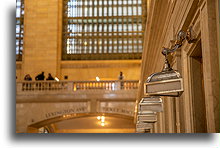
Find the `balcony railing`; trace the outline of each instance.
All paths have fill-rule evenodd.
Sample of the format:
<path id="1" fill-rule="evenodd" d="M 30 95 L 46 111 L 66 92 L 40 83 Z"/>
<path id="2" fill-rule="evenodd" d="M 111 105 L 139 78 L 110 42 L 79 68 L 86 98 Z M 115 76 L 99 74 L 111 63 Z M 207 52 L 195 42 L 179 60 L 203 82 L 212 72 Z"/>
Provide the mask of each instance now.
<path id="1" fill-rule="evenodd" d="M 138 89 L 138 81 L 136 80 L 128 80 L 124 81 L 114 80 L 112 81 L 25 81 L 17 82 L 17 94 L 21 93 L 36 92 L 60 92 L 73 93 L 77 91 L 82 91 L 87 90 L 85 91 L 94 90 L 107 90 L 111 91 L 124 90 Z"/>

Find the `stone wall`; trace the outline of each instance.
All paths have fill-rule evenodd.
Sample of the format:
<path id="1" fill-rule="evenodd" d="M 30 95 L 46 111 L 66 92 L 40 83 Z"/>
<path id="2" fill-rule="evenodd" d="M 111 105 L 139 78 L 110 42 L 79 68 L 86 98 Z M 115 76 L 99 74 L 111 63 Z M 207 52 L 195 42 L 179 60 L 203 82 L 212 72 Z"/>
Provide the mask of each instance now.
<path id="1" fill-rule="evenodd" d="M 44 71 L 47 77 L 47 73 L 51 73 L 53 77 L 57 76 L 60 80 L 64 80 L 64 76 L 68 76 L 68 80 L 94 80 L 97 75 L 104 80 L 114 79 L 118 79 L 119 72 L 122 71 L 124 74 L 126 79 L 136 80 L 139 79 L 140 73 L 140 66 L 141 60 L 121 60 L 89 61 L 61 61 L 62 41 L 62 0 L 33 0 L 31 1 L 25 0 L 24 30 L 24 48 L 22 58 L 22 62 L 16 62 L 17 68 L 16 72 L 17 80 L 22 80 L 26 74 L 30 74 L 34 78 L 38 74 Z"/>
<path id="2" fill-rule="evenodd" d="M 22 68 L 21 77 L 28 73 L 34 76 L 42 71 L 49 72 L 53 74 L 57 74 L 58 60 L 58 49 L 59 51 L 58 42 L 58 20 L 59 22 L 58 15 L 58 0 L 37 0 L 31 1 L 25 0 L 25 4 L 24 27 L 24 47 L 22 64 Z"/>
<path id="3" fill-rule="evenodd" d="M 184 92 L 182 96 L 178 98 L 163 97 L 164 105 L 164 112 L 158 114 L 158 121 L 154 128 L 154 132 L 159 133 L 177 133 L 182 132 L 182 133 L 205 132 L 219 132 L 219 61 L 218 32 L 217 13 L 218 11 L 216 6 L 217 2 L 213 0 L 187 0 L 183 1 L 173 0 L 164 0 L 162 1 L 150 1 L 148 7 L 148 16 L 146 28 L 145 37 L 143 57 L 143 61 L 141 67 L 141 83 L 139 91 L 139 99 L 143 98 L 143 83 L 150 74 L 161 71 L 164 63 L 164 58 L 161 52 L 163 47 L 170 47 L 176 38 L 177 33 L 181 30 L 186 31 L 191 25 L 193 30 L 193 35 L 197 42 L 193 44 L 189 44 L 185 41 L 180 49 L 169 57 L 169 59 L 174 69 L 178 70 L 182 75 L 184 82 Z M 192 63 L 195 58 L 200 64 L 195 64 L 196 60 Z M 197 97 L 203 93 L 204 93 L 202 97 Z M 194 76 L 196 73 L 201 74 L 196 76 Z M 201 78 L 197 82 L 196 78 Z M 203 120 L 201 123 L 199 119 Z"/>

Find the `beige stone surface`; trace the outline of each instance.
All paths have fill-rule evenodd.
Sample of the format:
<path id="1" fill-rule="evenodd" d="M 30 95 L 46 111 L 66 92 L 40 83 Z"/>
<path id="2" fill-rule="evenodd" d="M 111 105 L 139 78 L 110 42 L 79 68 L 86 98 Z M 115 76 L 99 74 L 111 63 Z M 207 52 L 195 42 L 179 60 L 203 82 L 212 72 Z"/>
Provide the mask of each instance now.
<path id="1" fill-rule="evenodd" d="M 186 31 L 189 26 L 193 26 L 193 34 L 197 41 L 195 44 L 189 44 L 185 41 L 179 51 L 172 54 L 169 59 L 172 64 L 173 68 L 179 70 L 183 78 L 184 92 L 182 96 L 176 99 L 172 98 L 164 97 L 164 112 L 158 114 L 158 121 L 151 132 L 162 133 L 191 133 L 205 129 L 208 133 L 219 132 L 219 25 L 219 20 L 218 15 L 219 9 L 217 0 L 169 0 L 157 1 L 147 0 L 147 19 L 144 43 L 143 57 L 142 60 L 127 60 L 105 61 L 61 61 L 62 41 L 62 0 L 25 0 L 24 39 L 24 49 L 22 57 L 22 62 L 16 62 L 16 74 L 18 82 L 24 79 L 25 74 L 30 74 L 33 78 L 44 70 L 46 77 L 48 72 L 62 80 L 68 75 L 68 80 L 95 80 L 96 76 L 103 80 L 114 80 L 118 79 L 119 71 L 123 72 L 126 80 L 140 80 L 140 85 L 137 99 L 143 98 L 143 83 L 150 74 L 161 71 L 164 63 L 164 59 L 161 53 L 162 47 L 171 47 L 171 41 L 176 40 L 176 34 L 181 30 Z M 25 102 L 16 104 L 16 108 L 17 118 L 16 123 L 17 131 L 23 132 L 27 130 L 27 126 L 41 118 L 43 114 L 38 114 L 37 108 L 44 110 L 52 110 L 57 108 L 49 104 Z M 200 50 L 202 53 L 202 76 L 196 80 L 193 72 L 199 67 L 191 66 L 192 55 L 196 53 L 196 47 L 201 44 Z M 196 95 L 197 88 L 195 84 L 197 80 L 205 85 L 201 87 L 204 89 L 204 101 L 202 98 L 202 103 L 195 103 Z M 205 112 L 203 120 L 206 121 L 205 126 L 198 128 L 198 120 L 202 115 L 195 109 L 204 104 L 205 104 L 202 114 Z M 35 132 L 36 129 L 29 128 L 29 132 Z M 131 131 L 134 129 L 125 129 L 125 131 Z M 59 132 L 68 132 L 64 130 Z M 55 105 L 60 107 L 63 105 Z M 115 132 L 113 130 L 108 132 Z"/>
<path id="2" fill-rule="evenodd" d="M 120 71 L 122 71 L 124 76 L 124 79 L 129 80 L 138 80 L 140 75 L 140 67 L 141 61 L 139 60 L 134 60 L 130 61 L 126 60 L 120 60 L 110 61 L 106 60 L 108 61 L 87 61 L 67 62 L 63 61 L 61 64 L 61 74 L 60 78 L 63 79 L 65 75 L 67 75 L 69 80 L 96 80 L 97 75 L 101 80 L 117 80 L 119 75 Z"/>
<path id="3" fill-rule="evenodd" d="M 25 20 L 24 25 L 25 23 L 24 33 L 25 31 L 24 38 L 24 50 L 22 64 L 22 77 L 28 73 L 33 77 L 45 70 L 46 73 L 51 73 L 55 75 L 57 71 L 57 52 L 58 48 L 57 44 L 58 40 L 57 38 L 58 34 L 57 29 L 58 31 L 58 9 L 58 5 L 57 0 L 41 0 L 37 1 L 25 1 Z"/>
<path id="4" fill-rule="evenodd" d="M 202 119 L 206 120 L 206 125 L 201 128 L 206 128 L 207 132 L 219 132 L 219 61 L 218 34 L 216 34 L 218 28 L 216 24 L 217 21 L 216 14 L 218 7 L 216 7 L 217 2 L 213 0 L 188 0 L 180 1 L 176 0 L 172 1 L 168 0 L 161 1 L 153 1 L 149 3 L 148 16 L 145 38 L 143 56 L 141 67 L 141 83 L 139 91 L 139 98 L 143 98 L 143 83 L 149 75 L 155 72 L 160 72 L 162 69 L 164 61 L 163 57 L 161 53 L 162 47 L 171 47 L 171 41 L 176 39 L 177 32 L 181 30 L 186 31 L 189 26 L 193 26 L 193 35 L 197 40 L 197 42 L 193 44 L 189 44 L 185 41 L 182 46 L 179 53 L 175 53 L 170 57 L 170 61 L 175 69 L 179 70 L 182 75 L 184 83 L 184 94 L 178 99 L 181 101 L 167 101 L 171 98 L 164 98 L 165 110 L 162 114 L 162 118 L 158 118 L 157 128 L 156 132 L 180 132 L 189 133 L 197 131 L 195 126 L 196 122 L 199 122 L 199 111 L 195 109 L 205 103 L 205 114 Z M 197 68 L 190 69 L 190 57 L 198 45 L 201 39 L 201 44 L 203 67 L 202 73 L 204 74 L 202 82 L 204 85 L 205 100 L 203 102 L 196 104 L 193 101 L 193 96 L 199 88 L 195 89 L 193 87 L 196 81 L 192 81 L 192 74 Z M 160 124 L 166 125 L 164 127 Z"/>

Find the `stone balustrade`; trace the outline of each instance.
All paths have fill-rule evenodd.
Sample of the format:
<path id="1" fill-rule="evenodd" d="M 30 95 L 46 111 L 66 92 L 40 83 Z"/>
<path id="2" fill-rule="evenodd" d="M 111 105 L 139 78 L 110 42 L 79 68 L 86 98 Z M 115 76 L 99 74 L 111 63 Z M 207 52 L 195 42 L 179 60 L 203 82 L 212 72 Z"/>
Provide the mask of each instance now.
<path id="1" fill-rule="evenodd" d="M 16 83 L 16 119 L 20 120 L 16 122 L 17 124 L 17 131 L 21 132 L 25 132 L 28 126 L 35 124 L 42 124 L 46 121 L 54 121 L 54 119 L 63 118 L 72 118 L 76 115 L 90 114 L 108 114 L 119 115 L 123 116 L 134 117 L 135 106 L 138 87 L 138 81 L 131 80 L 121 81 L 117 80 L 113 81 L 22 81 Z"/>
<path id="2" fill-rule="evenodd" d="M 110 81 L 23 81 L 17 82 L 17 84 L 16 93 L 19 94 L 35 92 L 39 93 L 42 92 L 55 92 L 72 93 L 83 90 L 88 91 L 93 90 L 91 91 L 98 90 L 107 90 L 111 91 L 122 90 L 129 90 L 138 89 L 138 81 L 136 80 L 127 80 L 123 81 L 117 80 L 114 80 Z"/>

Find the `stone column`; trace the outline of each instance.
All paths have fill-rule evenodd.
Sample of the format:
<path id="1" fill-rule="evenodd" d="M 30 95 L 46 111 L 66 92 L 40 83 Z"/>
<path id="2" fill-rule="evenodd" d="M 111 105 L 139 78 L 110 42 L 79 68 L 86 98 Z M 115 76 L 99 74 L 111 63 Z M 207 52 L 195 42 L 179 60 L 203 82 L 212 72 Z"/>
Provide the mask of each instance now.
<path id="1" fill-rule="evenodd" d="M 158 114 L 158 118 L 159 122 L 158 123 L 160 131 L 159 129 L 158 132 L 159 133 L 166 133 L 165 128 L 165 122 L 164 111 L 159 113 Z"/>
<path id="2" fill-rule="evenodd" d="M 24 27 L 24 48 L 22 60 L 22 73 L 21 77 L 28 73 L 32 75 L 33 80 L 35 76 L 43 71 L 45 72 L 45 76 L 47 76 L 47 73 L 51 73 L 53 76 L 57 76 L 58 46 L 58 22 L 61 20 L 58 20 L 58 0 L 36 0 L 28 1 L 30 0 L 25 0 L 25 4 Z"/>
<path id="3" fill-rule="evenodd" d="M 187 133 L 193 133 L 193 121 L 192 116 L 193 118 L 192 109 L 192 103 L 190 97 L 190 91 L 189 82 L 190 80 L 188 71 L 189 69 L 189 64 L 188 60 L 187 53 L 185 50 L 181 50 L 182 61 L 182 65 L 183 69 L 182 68 L 182 73 L 184 88 L 184 92 L 181 97 L 180 100 L 181 105 L 180 108 L 181 116 L 182 120 L 182 124 L 180 125 L 184 126 L 180 128 L 182 128 L 182 132 Z"/>
<path id="4" fill-rule="evenodd" d="M 220 17 L 220 1 L 218 0 L 216 0 L 216 8 L 217 12 L 216 10 L 217 22 L 216 20 L 217 26 L 217 31 L 218 39 L 219 43 L 218 41 L 219 45 L 218 43 L 218 49 L 220 49 L 220 39 L 219 35 L 220 27 L 220 19 L 219 21 Z"/>
<path id="5" fill-rule="evenodd" d="M 205 98 L 206 111 L 207 127 L 207 131 L 210 133 L 215 132 L 219 132 L 219 57 L 218 41 L 217 36 L 217 27 L 216 20 L 217 22 L 216 13 L 216 2 L 213 0 L 206 0 L 201 6 L 200 10 L 201 14 L 201 37 L 202 43 L 203 65 L 204 76 Z"/>

